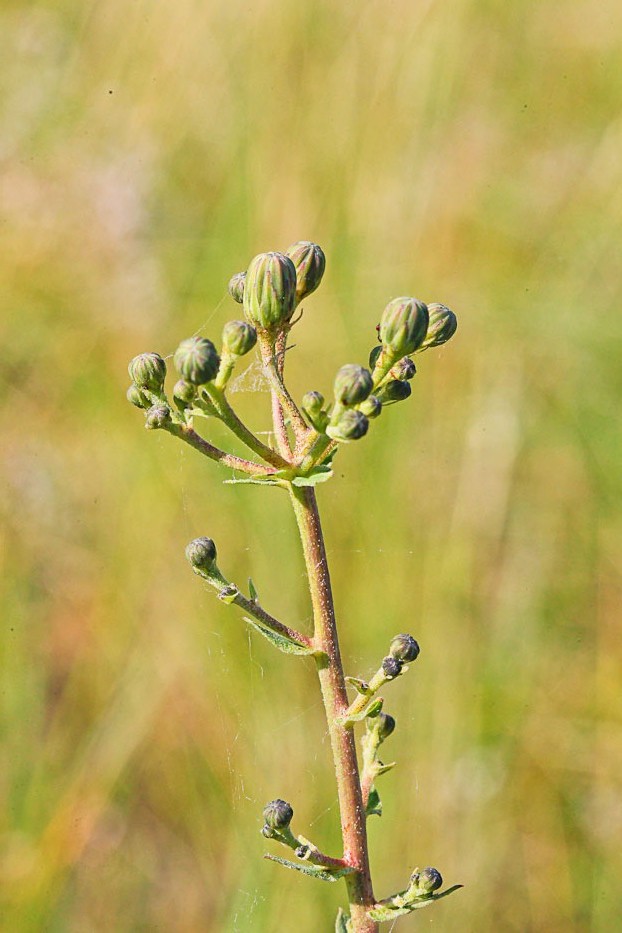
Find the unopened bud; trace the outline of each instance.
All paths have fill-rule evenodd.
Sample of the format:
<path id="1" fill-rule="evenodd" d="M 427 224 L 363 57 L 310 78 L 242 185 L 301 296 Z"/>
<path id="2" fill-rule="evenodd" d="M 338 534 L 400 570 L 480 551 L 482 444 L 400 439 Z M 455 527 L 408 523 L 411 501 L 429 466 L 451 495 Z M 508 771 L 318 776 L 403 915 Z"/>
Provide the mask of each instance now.
<path id="1" fill-rule="evenodd" d="M 245 287 L 246 272 L 240 272 L 231 277 L 228 286 L 228 291 L 232 298 L 238 303 L 243 304 L 244 287 Z"/>
<path id="2" fill-rule="evenodd" d="M 416 375 L 416 367 L 414 361 L 408 357 L 402 357 L 397 363 L 393 365 L 390 371 L 390 375 L 397 380 L 403 381 L 406 380 L 410 380 Z"/>
<path id="3" fill-rule="evenodd" d="M 288 248 L 286 254 L 293 262 L 296 272 L 296 295 L 298 302 L 316 290 L 322 279 L 325 270 L 326 260 L 323 251 L 317 244 L 307 241 L 299 241 Z"/>
<path id="4" fill-rule="evenodd" d="M 386 405 L 407 399 L 411 395 L 412 391 L 410 384 L 408 382 L 399 380 L 391 380 L 383 385 L 376 393 L 377 396 L 385 406 Z"/>
<path id="5" fill-rule="evenodd" d="M 440 873 L 436 868 L 430 867 L 426 867 L 420 872 L 414 872 L 411 876 L 410 883 L 411 887 L 415 887 L 420 894 L 430 894 L 441 887 L 444 882 Z"/>
<path id="6" fill-rule="evenodd" d="M 391 715 L 381 712 L 373 721 L 373 729 L 377 734 L 380 740 L 383 741 L 389 737 L 394 732 L 396 725 L 396 721 Z"/>
<path id="7" fill-rule="evenodd" d="M 457 328 L 457 318 L 453 311 L 444 305 L 439 303 L 430 303 L 428 306 L 429 318 L 429 324 L 425 338 L 419 347 L 419 351 L 439 346 L 447 342 L 454 334 Z"/>
<path id="8" fill-rule="evenodd" d="M 369 425 L 368 418 L 359 411 L 355 409 L 347 409 L 341 416 L 336 425 L 331 425 L 326 428 L 326 433 L 333 439 L 337 441 L 346 442 L 362 438 L 367 432 Z"/>
<path id="9" fill-rule="evenodd" d="M 170 408 L 166 405 L 157 405 L 152 407 L 147 411 L 146 416 L 145 427 L 150 430 L 162 429 L 170 420 L 171 413 Z"/>
<path id="10" fill-rule="evenodd" d="M 257 328 L 276 334 L 289 320 L 296 304 L 296 269 L 291 259 L 283 254 L 276 252 L 258 254 L 251 261 L 248 268 L 244 288 L 243 303 L 245 318 Z"/>
<path id="11" fill-rule="evenodd" d="M 293 810 L 290 804 L 281 799 L 275 799 L 267 804 L 263 811 L 263 818 L 266 826 L 272 829 L 284 829 L 289 826 L 293 817 Z"/>
<path id="12" fill-rule="evenodd" d="M 145 388 L 157 393 L 162 391 L 166 375 L 166 363 L 158 353 L 151 352 L 141 354 L 132 359 L 128 367 L 128 372 L 134 384 L 140 388 Z"/>
<path id="13" fill-rule="evenodd" d="M 195 399 L 197 391 L 196 386 L 180 378 L 175 384 L 173 390 L 173 397 L 185 406 L 190 405 Z"/>
<path id="14" fill-rule="evenodd" d="M 382 403 L 376 395 L 369 395 L 367 399 L 359 405 L 359 410 L 369 419 L 374 419 L 380 415 L 382 408 Z"/>
<path id="15" fill-rule="evenodd" d="M 220 362 L 220 358 L 214 345 L 210 340 L 200 337 L 190 337 L 181 342 L 174 355 L 175 366 L 183 379 L 195 385 L 201 385 L 214 379 L 218 372 Z"/>
<path id="16" fill-rule="evenodd" d="M 126 394 L 127 399 L 135 406 L 142 409 L 147 409 L 151 406 L 151 402 L 149 398 L 142 389 L 133 383 L 129 387 Z"/>
<path id="17" fill-rule="evenodd" d="M 392 679 L 396 677 L 401 673 L 403 665 L 402 661 L 391 654 L 383 659 L 382 666 L 383 671 L 386 676 Z"/>
<path id="18" fill-rule="evenodd" d="M 336 401 L 346 406 L 356 405 L 365 400 L 372 391 L 373 383 L 370 371 L 356 364 L 346 364 L 338 370 L 334 384 L 334 392 Z"/>
<path id="19" fill-rule="evenodd" d="M 328 415 L 323 409 L 325 400 L 323 395 L 317 391 L 310 391 L 303 396 L 301 405 L 302 410 L 310 424 L 318 431 L 322 433 L 325 429 L 328 422 Z"/>
<path id="20" fill-rule="evenodd" d="M 224 327 L 222 336 L 223 346 L 229 353 L 235 356 L 242 356 L 248 353 L 255 347 L 257 340 L 257 333 L 254 327 L 245 321 L 229 321 Z"/>
<path id="21" fill-rule="evenodd" d="M 401 297 L 393 300 L 386 306 L 382 314 L 379 329 L 379 333 L 382 344 L 397 358 L 406 356 L 415 351 L 421 344 L 425 338 L 429 322 L 428 310 L 425 303 L 417 299 L 409 297 Z"/>
<path id="22" fill-rule="evenodd" d="M 420 650 L 418 643 L 410 634 L 404 633 L 395 636 L 391 643 L 389 651 L 390 655 L 403 662 L 412 662 L 418 657 Z"/>
<path id="23" fill-rule="evenodd" d="M 209 572 L 215 568 L 217 554 L 216 547 L 213 540 L 207 537 L 200 537 L 193 540 L 186 546 L 185 555 L 188 561 L 194 569 Z"/>

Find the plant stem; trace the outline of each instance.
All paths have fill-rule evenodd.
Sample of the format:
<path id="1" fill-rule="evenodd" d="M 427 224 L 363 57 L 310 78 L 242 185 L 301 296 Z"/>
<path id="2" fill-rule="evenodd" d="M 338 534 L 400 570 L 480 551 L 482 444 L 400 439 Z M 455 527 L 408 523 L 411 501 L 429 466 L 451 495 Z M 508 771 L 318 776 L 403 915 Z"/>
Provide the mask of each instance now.
<path id="1" fill-rule="evenodd" d="M 284 384 L 278 365 L 275 347 L 268 338 L 260 334 L 259 339 L 260 350 L 265 374 L 284 414 L 288 417 L 297 441 L 306 437 L 310 430 L 292 398 Z M 273 414 L 275 410 L 273 406 Z"/>
<path id="2" fill-rule="evenodd" d="M 354 733 L 340 724 L 339 719 L 349 706 L 339 646 L 330 578 L 325 547 L 315 494 L 312 488 L 291 486 L 291 499 L 301 538 L 313 608 L 314 622 L 314 643 L 326 656 L 325 660 L 317 659 L 318 675 L 327 718 L 336 775 L 345 861 L 357 870 L 345 878 L 350 906 L 351 926 L 353 933 L 377 933 L 379 925 L 368 917 L 368 910 L 374 903 L 368 853 L 365 812 L 362 799 Z"/>
<path id="3" fill-rule="evenodd" d="M 271 448 L 261 442 L 246 426 L 239 418 L 227 400 L 223 389 L 218 388 L 212 384 L 208 384 L 205 389 L 220 419 L 248 448 L 278 469 L 288 466 L 288 462 Z"/>
<path id="4" fill-rule="evenodd" d="M 212 445 L 188 426 L 172 422 L 164 425 L 162 429 L 183 440 L 201 453 L 213 460 L 231 468 L 252 475 L 264 475 L 277 472 L 275 468 L 267 466 L 232 455 Z"/>

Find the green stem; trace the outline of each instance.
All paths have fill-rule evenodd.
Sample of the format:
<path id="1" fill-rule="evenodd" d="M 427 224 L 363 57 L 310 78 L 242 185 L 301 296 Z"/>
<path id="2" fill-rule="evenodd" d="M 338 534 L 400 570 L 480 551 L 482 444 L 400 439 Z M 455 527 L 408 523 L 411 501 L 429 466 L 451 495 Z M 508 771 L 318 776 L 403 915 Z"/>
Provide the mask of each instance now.
<path id="1" fill-rule="evenodd" d="M 351 717 L 360 713 L 368 706 L 371 700 L 381 687 L 395 678 L 387 676 L 381 666 L 368 683 L 369 691 L 365 694 L 358 694 L 343 715 L 343 719 L 351 728 L 353 724 Z"/>
<path id="2" fill-rule="evenodd" d="M 268 463 L 279 469 L 286 467 L 290 464 L 274 450 L 261 442 L 243 423 L 238 417 L 226 398 L 224 391 L 218 388 L 213 384 L 206 384 L 205 389 L 221 421 L 250 449 Z"/>
<path id="3" fill-rule="evenodd" d="M 259 334 L 259 341 L 264 370 L 273 392 L 276 396 L 284 414 L 288 417 L 293 430 L 298 440 L 306 437 L 310 430 L 283 382 L 277 361 L 275 346 L 270 341 L 265 334 Z"/>
<path id="4" fill-rule="evenodd" d="M 278 471 L 274 468 L 226 453 L 208 442 L 187 425 L 170 422 L 161 428 L 170 434 L 181 439 L 198 451 L 209 458 L 233 469 L 252 475 L 264 476 Z"/>
<path id="5" fill-rule="evenodd" d="M 316 659 L 318 673 L 327 719 L 336 774 L 344 853 L 344 860 L 357 870 L 345 877 L 349 898 L 352 933 L 377 933 L 379 925 L 368 917 L 368 910 L 374 905 L 374 899 L 369 864 L 365 812 L 362 799 L 354 734 L 338 722 L 349 706 L 339 646 L 328 564 L 315 494 L 312 488 L 291 486 L 291 499 L 301 538 L 312 602 L 315 627 L 314 643 L 327 657 Z"/>

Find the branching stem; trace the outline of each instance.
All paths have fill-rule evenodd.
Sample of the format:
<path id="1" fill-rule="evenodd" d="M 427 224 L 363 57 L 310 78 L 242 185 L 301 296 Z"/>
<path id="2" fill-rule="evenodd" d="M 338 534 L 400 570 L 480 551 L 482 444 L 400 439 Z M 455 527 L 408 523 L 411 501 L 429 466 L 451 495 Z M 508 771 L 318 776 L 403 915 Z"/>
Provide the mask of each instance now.
<path id="1" fill-rule="evenodd" d="M 362 798 L 354 734 L 338 722 L 349 706 L 338 640 L 330 578 L 320 519 L 314 490 L 309 487 L 298 488 L 291 486 L 291 498 L 301 538 L 312 602 L 315 627 L 313 643 L 327 656 L 324 660 L 317 659 L 317 668 L 328 724 L 336 774 L 345 861 L 356 869 L 346 880 L 350 905 L 351 926 L 353 933 L 377 933 L 379 925 L 368 917 L 368 910 L 374 905 L 374 900 L 369 864 L 365 811 Z"/>
<path id="2" fill-rule="evenodd" d="M 161 428 L 184 441 L 201 453 L 211 459 L 235 470 L 258 476 L 277 472 L 276 468 L 257 463 L 228 453 L 212 445 L 190 427 L 174 422 L 170 422 Z"/>

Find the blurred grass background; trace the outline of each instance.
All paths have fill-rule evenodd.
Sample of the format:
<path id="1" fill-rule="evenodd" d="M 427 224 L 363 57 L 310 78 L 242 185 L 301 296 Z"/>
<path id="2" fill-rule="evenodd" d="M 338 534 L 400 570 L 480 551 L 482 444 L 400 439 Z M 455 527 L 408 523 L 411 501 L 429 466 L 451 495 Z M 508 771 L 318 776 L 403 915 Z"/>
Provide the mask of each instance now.
<path id="1" fill-rule="evenodd" d="M 269 610 L 303 626 L 310 617 L 301 560 L 285 497 L 269 490 L 222 485 L 223 473 L 165 436 L 144 433 L 141 416 L 125 402 L 127 360 L 143 349 L 171 353 L 179 339 L 198 330 L 213 338 L 239 309 L 226 294 L 226 282 L 253 254 L 304 238 L 319 241 L 329 257 L 324 285 L 308 303 L 290 365 L 292 390 L 329 389 L 334 370 L 345 361 L 365 361 L 380 311 L 390 297 L 411 293 L 455 307 L 461 326 L 452 344 L 422 356 L 412 401 L 387 412 L 364 441 L 341 452 L 335 481 L 320 491 L 348 672 L 369 675 L 396 631 L 413 631 L 423 648 L 415 671 L 392 688 L 387 707 L 399 721 L 390 749 L 400 766 L 381 781 L 386 814 L 370 827 L 376 892 L 382 897 L 402 887 L 414 865 L 435 865 L 466 889 L 434 909 L 399 922 L 402 930 L 431 926 L 444 932 L 618 930 L 622 913 L 622 739 L 620 617 L 622 558 L 620 239 L 622 212 L 622 8 L 615 0 L 406 2 L 201 1 L 4 2 L 0 10 L 0 256 L 2 715 L 3 931 L 328 931 L 345 893 L 261 861 L 260 807 L 275 795 L 293 801 L 297 829 L 336 853 L 339 821 L 314 670 L 261 644 L 191 575 L 182 555 L 186 540 L 203 533 L 216 538 L 224 570 L 239 582 L 252 575 Z M 255 429 L 268 427 L 267 397 L 248 376 L 235 398 Z"/>

